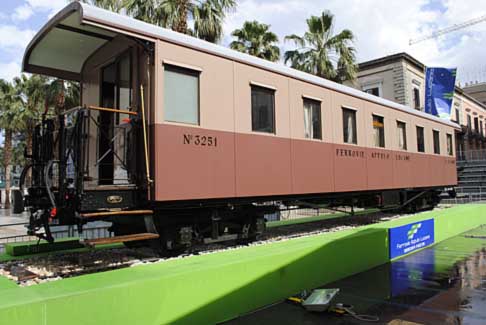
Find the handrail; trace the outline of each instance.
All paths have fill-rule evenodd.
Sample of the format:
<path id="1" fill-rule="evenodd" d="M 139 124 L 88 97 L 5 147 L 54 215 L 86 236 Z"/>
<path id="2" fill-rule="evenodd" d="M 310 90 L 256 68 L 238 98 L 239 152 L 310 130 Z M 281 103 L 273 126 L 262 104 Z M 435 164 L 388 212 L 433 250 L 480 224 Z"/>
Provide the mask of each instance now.
<path id="1" fill-rule="evenodd" d="M 108 112 L 124 114 L 136 116 L 139 114 L 136 112 L 125 110 L 121 110 L 117 109 L 109 108 L 94 106 L 88 106 L 87 108 L 91 110 L 104 111 Z"/>

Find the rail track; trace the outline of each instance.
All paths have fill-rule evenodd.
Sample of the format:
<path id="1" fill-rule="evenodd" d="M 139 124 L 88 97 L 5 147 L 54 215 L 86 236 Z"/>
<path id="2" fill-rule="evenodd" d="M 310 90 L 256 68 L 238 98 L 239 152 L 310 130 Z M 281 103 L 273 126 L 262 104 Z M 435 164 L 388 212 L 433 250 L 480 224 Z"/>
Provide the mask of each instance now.
<path id="1" fill-rule="evenodd" d="M 101 272 L 135 266 L 142 264 L 161 263 L 169 260 L 185 258 L 195 255 L 211 254 L 222 251 L 238 249 L 243 247 L 263 245 L 274 242 L 354 228 L 365 225 L 381 222 L 388 220 L 406 217 L 409 214 L 400 214 L 388 212 L 376 212 L 357 216 L 343 216 L 316 221 L 268 228 L 263 237 L 256 241 L 246 244 L 236 243 L 216 244 L 194 247 L 189 251 L 175 257 L 160 257 L 157 252 L 147 247 L 141 248 L 128 248 L 124 247 L 76 252 L 61 252 L 0 263 L 0 276 L 4 276 L 16 282 L 21 286 L 27 286 L 87 274 Z"/>

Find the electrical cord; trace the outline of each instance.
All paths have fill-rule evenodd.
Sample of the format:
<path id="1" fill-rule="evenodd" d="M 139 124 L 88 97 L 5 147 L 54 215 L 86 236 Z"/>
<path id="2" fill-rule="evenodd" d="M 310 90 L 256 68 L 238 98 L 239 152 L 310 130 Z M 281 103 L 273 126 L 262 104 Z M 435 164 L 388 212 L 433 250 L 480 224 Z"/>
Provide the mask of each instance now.
<path id="1" fill-rule="evenodd" d="M 354 306 L 341 303 L 337 303 L 334 307 L 338 309 L 344 310 L 346 312 L 351 316 L 356 319 L 365 322 L 376 322 L 380 321 L 378 316 L 368 315 L 360 315 L 353 311 L 353 307 Z"/>

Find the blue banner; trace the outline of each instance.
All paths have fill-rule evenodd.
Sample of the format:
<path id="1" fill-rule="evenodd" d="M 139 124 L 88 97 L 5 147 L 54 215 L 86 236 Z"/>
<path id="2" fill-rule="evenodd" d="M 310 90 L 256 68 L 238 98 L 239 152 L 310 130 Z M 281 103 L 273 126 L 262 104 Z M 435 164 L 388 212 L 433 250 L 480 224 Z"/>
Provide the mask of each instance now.
<path id="1" fill-rule="evenodd" d="M 427 68 L 426 70 L 425 89 L 425 112 L 446 119 L 450 119 L 451 113 L 451 109 L 455 86 L 456 73 L 457 69 L 437 68 Z"/>
<path id="2" fill-rule="evenodd" d="M 389 230 L 389 241 L 390 259 L 393 259 L 420 249 L 430 245 L 434 243 L 434 219 L 429 219 L 403 226 L 388 229 Z"/>

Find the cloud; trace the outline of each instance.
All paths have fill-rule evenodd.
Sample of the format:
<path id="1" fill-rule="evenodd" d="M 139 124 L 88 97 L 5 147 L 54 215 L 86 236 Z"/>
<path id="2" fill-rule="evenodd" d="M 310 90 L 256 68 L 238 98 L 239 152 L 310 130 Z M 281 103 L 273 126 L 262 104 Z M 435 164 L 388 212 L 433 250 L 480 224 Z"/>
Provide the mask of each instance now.
<path id="1" fill-rule="evenodd" d="M 25 4 L 18 7 L 16 7 L 12 16 L 12 20 L 15 21 L 23 21 L 29 19 L 34 13 L 34 12 L 31 6 Z"/>
<path id="2" fill-rule="evenodd" d="M 305 20 L 312 15 L 318 15 L 324 10 L 329 9 L 335 16 L 335 33 L 345 28 L 352 30 L 356 37 L 357 60 L 361 62 L 400 52 L 407 52 L 427 65 L 439 65 L 459 68 L 458 76 L 461 76 L 461 71 L 483 65 L 484 49 L 480 45 L 486 41 L 486 22 L 481 23 L 440 37 L 409 46 L 409 40 L 428 35 L 436 30 L 457 24 L 486 14 L 486 7 L 480 9 L 476 0 L 442 0 L 439 6 L 427 0 L 392 1 L 384 0 L 345 0 L 268 0 L 264 1 L 252 0 L 241 0 L 235 12 L 229 15 L 225 22 L 223 44 L 228 45 L 232 39 L 230 35 L 233 30 L 241 27 L 245 20 L 256 20 L 271 25 L 271 30 L 277 34 L 284 50 L 293 48 L 293 44 L 282 42 L 285 36 L 291 34 L 302 35 L 306 29 Z"/>
<path id="3" fill-rule="evenodd" d="M 27 3 L 34 11 L 39 12 L 47 12 L 49 17 L 50 16 L 52 15 L 56 12 L 63 8 L 67 5 L 69 1 L 65 0 L 26 0 Z"/>
<path id="4" fill-rule="evenodd" d="M 13 25 L 0 25 L 0 35 L 2 35 L 0 38 L 0 49 L 5 51 L 6 50 L 12 50 L 16 51 L 19 50 L 23 50 L 33 37 L 35 33 L 32 29 L 27 29 L 23 30 Z"/>
<path id="5" fill-rule="evenodd" d="M 8 81 L 11 81 L 14 77 L 19 76 L 21 71 L 21 67 L 19 63 L 14 61 L 13 62 L 5 63 L 0 62 L 0 79 L 4 79 Z"/>

